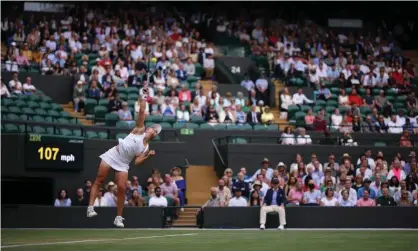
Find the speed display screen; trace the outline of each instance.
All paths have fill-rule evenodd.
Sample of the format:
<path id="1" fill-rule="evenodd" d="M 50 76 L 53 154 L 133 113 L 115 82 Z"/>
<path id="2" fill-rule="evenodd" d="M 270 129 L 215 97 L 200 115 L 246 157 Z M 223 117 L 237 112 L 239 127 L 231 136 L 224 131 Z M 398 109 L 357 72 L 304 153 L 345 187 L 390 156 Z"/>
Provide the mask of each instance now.
<path id="1" fill-rule="evenodd" d="M 29 169 L 59 169 L 63 170 L 67 169 L 79 170 L 83 169 L 83 165 L 84 143 L 83 139 L 64 137 L 57 137 L 38 134 L 28 134 L 25 146 L 25 166 Z"/>

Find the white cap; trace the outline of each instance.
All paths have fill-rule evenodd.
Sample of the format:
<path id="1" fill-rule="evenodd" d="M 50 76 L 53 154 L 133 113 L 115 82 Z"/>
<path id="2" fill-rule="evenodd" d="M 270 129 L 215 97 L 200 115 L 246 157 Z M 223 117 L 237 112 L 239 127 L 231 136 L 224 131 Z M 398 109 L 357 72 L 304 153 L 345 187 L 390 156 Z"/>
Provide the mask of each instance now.
<path id="1" fill-rule="evenodd" d="M 175 43 L 176 48 L 177 47 L 182 47 L 182 42 L 178 41 Z"/>
<path id="2" fill-rule="evenodd" d="M 78 82 L 77 80 L 77 85 L 82 85 L 83 83 L 83 81 L 79 80 Z"/>
<path id="3" fill-rule="evenodd" d="M 160 133 L 162 129 L 161 125 L 159 124 L 154 124 L 150 127 L 152 128 L 156 131 L 157 135 L 160 134 Z"/>
<path id="4" fill-rule="evenodd" d="M 12 46 L 16 46 L 16 42 L 12 42 L 11 44 Z"/>

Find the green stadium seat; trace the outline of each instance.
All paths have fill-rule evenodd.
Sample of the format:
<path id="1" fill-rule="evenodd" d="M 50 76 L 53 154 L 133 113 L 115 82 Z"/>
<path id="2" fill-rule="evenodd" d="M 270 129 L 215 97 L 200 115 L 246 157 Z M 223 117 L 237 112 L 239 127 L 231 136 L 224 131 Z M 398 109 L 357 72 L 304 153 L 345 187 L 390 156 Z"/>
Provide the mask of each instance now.
<path id="1" fill-rule="evenodd" d="M 389 102 L 394 103 L 395 101 L 395 97 L 393 96 L 386 96 L 386 98 L 387 98 Z"/>
<path id="2" fill-rule="evenodd" d="M 145 121 L 150 122 L 158 123 L 162 122 L 163 116 L 159 115 L 150 115 L 146 117 Z"/>
<path id="3" fill-rule="evenodd" d="M 276 131 L 280 129 L 278 124 L 272 124 L 267 126 L 267 130 L 272 131 Z"/>
<path id="4" fill-rule="evenodd" d="M 57 111 L 58 112 L 63 111 L 63 108 L 58 104 L 53 103 L 52 105 L 51 103 L 51 109 Z"/>
<path id="5" fill-rule="evenodd" d="M 315 105 L 316 106 L 325 107 L 327 103 L 326 101 L 322 100 L 316 100 Z"/>
<path id="6" fill-rule="evenodd" d="M 98 106 L 94 107 L 94 113 L 95 119 L 99 118 L 103 118 L 104 119 L 107 112 L 107 107 L 103 106 Z"/>
<path id="7" fill-rule="evenodd" d="M 105 116 L 106 125 L 109 126 L 116 126 L 116 123 L 119 119 L 118 115 L 114 113 L 107 113 Z"/>
<path id="8" fill-rule="evenodd" d="M 327 106 L 326 105 L 325 110 L 327 114 L 331 114 L 334 113 L 334 112 L 336 108 L 336 107 L 331 106 Z"/>
<path id="9" fill-rule="evenodd" d="M 384 142 L 375 142 L 374 145 L 376 147 L 385 147 L 388 145 Z"/>
<path id="10" fill-rule="evenodd" d="M 70 119 L 71 118 L 73 117 L 70 115 L 71 114 L 66 111 L 63 111 L 59 113 L 61 117 Z"/>
<path id="11" fill-rule="evenodd" d="M 13 124 L 5 124 L 4 127 L 5 132 L 10 133 L 19 133 L 20 131 L 17 125 Z"/>
<path id="12" fill-rule="evenodd" d="M 326 106 L 338 107 L 336 106 L 338 106 L 338 102 L 334 100 L 329 100 L 326 102 Z"/>
<path id="13" fill-rule="evenodd" d="M 48 113 L 48 115 L 54 118 L 60 117 L 60 115 L 58 111 L 53 110 L 49 110 Z"/>
<path id="14" fill-rule="evenodd" d="M 175 129 L 187 128 L 187 124 L 185 123 L 174 123 L 172 128 Z"/>
<path id="15" fill-rule="evenodd" d="M 7 106 L 5 107 L 12 106 L 13 106 L 15 102 L 11 99 L 6 98 L 2 98 L 1 101 L 2 106 Z"/>
<path id="16" fill-rule="evenodd" d="M 34 94 L 30 95 L 29 96 L 29 100 L 35 102 L 40 102 L 41 101 L 41 97 L 37 95 L 32 95 Z"/>
<path id="17" fill-rule="evenodd" d="M 70 124 L 70 121 L 68 119 L 64 118 L 57 118 L 55 121 L 60 124 Z"/>
<path id="18" fill-rule="evenodd" d="M 301 111 L 306 113 L 311 109 L 313 108 L 311 106 L 303 105 L 301 107 Z"/>
<path id="19" fill-rule="evenodd" d="M 129 108 L 130 106 L 133 110 L 135 106 L 135 102 L 136 104 L 137 100 L 129 100 L 127 101 Z"/>
<path id="20" fill-rule="evenodd" d="M 196 76 L 188 76 L 187 78 L 187 82 L 190 84 L 195 83 L 199 80 L 198 79 Z"/>
<path id="21" fill-rule="evenodd" d="M 396 102 L 393 104 L 393 108 L 397 110 L 400 109 L 402 109 L 406 107 L 406 103 L 404 102 Z"/>
<path id="22" fill-rule="evenodd" d="M 139 96 L 137 93 L 129 93 L 128 96 L 128 98 L 126 99 L 130 100 L 137 101 Z"/>
<path id="23" fill-rule="evenodd" d="M 38 108 L 39 109 L 35 109 L 35 113 L 38 115 L 43 116 L 47 116 L 48 114 L 46 110 Z"/>
<path id="24" fill-rule="evenodd" d="M 4 106 L 1 106 L 1 112 L 3 113 L 7 113 L 8 112 L 8 108 Z"/>
<path id="25" fill-rule="evenodd" d="M 94 108 L 97 104 L 97 101 L 94 99 L 86 99 L 85 104 L 85 112 L 88 114 L 94 114 Z"/>
<path id="26" fill-rule="evenodd" d="M 243 138 L 238 137 L 236 138 L 232 138 L 232 143 L 235 144 L 247 144 L 248 142 L 247 140 Z"/>
<path id="27" fill-rule="evenodd" d="M 195 63 L 195 76 L 197 77 L 201 77 L 203 73 L 203 68 L 201 64 L 197 63 Z"/>
<path id="28" fill-rule="evenodd" d="M 17 100 L 15 103 L 15 106 L 21 108 L 21 109 L 27 107 L 28 107 L 28 105 L 25 101 L 21 100 Z"/>
<path id="29" fill-rule="evenodd" d="M 371 113 L 372 113 L 372 109 L 369 107 L 364 107 L 364 106 L 360 108 L 360 113 L 363 115 L 367 115 Z"/>
<path id="30" fill-rule="evenodd" d="M 6 119 L 9 120 L 20 120 L 19 116 L 13 113 L 10 113 L 6 115 Z"/>
<path id="31" fill-rule="evenodd" d="M 32 129 L 33 132 L 36 133 L 41 134 L 45 134 L 46 132 L 45 128 L 40 126 L 34 126 Z"/>
<path id="32" fill-rule="evenodd" d="M 372 95 L 379 95 L 380 94 L 380 90 L 382 89 L 378 88 L 373 88 L 372 91 Z"/>
<path id="33" fill-rule="evenodd" d="M 289 119 L 295 117 L 293 116 L 297 113 L 296 112 L 300 111 L 300 110 L 299 106 L 294 105 L 290 105 L 288 108 L 288 117 Z"/>
<path id="34" fill-rule="evenodd" d="M 397 95 L 397 91 L 392 89 L 389 89 L 386 94 L 386 96 L 396 97 L 395 96 Z"/>
<path id="35" fill-rule="evenodd" d="M 18 95 L 17 98 L 18 100 L 29 101 L 29 96 L 25 95 Z"/>
<path id="36" fill-rule="evenodd" d="M 134 123 L 131 123 L 127 121 L 120 121 L 116 122 L 116 127 L 119 128 L 132 129 L 136 126 L 135 125 Z"/>
<path id="37" fill-rule="evenodd" d="M 215 124 L 213 127 L 213 129 L 218 130 L 225 130 L 226 129 L 226 125 L 224 124 Z"/>
<path id="38" fill-rule="evenodd" d="M 51 110 L 52 108 L 50 104 L 45 102 L 41 102 L 40 104 L 39 102 L 39 107 L 42 109 L 47 110 Z"/>
<path id="39" fill-rule="evenodd" d="M 118 87 L 116 88 L 119 93 L 128 94 L 128 88 L 122 87 Z"/>
<path id="40" fill-rule="evenodd" d="M 45 118 L 39 115 L 36 115 L 32 117 L 32 120 L 36 122 L 44 122 L 45 120 Z"/>
<path id="41" fill-rule="evenodd" d="M 98 132 L 98 135 L 99 139 L 108 139 L 108 133 L 106 132 Z"/>
<path id="42" fill-rule="evenodd" d="M 163 130 L 164 129 L 171 129 L 172 128 L 172 124 L 168 122 L 164 122 L 160 123 L 160 124 Z"/>
<path id="43" fill-rule="evenodd" d="M 338 87 L 331 87 L 330 90 L 332 94 L 334 94 L 339 95 L 340 91 L 340 88 Z"/>
<path id="44" fill-rule="evenodd" d="M 30 126 L 22 125 L 17 126 L 19 127 L 19 131 L 22 133 L 26 133 L 26 132 L 30 133 L 32 130 Z"/>
<path id="45" fill-rule="evenodd" d="M 22 112 L 21 109 L 15 106 L 11 106 L 9 107 L 8 108 L 10 113 L 21 113 Z"/>
<path id="46" fill-rule="evenodd" d="M 73 132 L 71 130 L 64 128 L 60 129 L 60 130 L 59 134 L 63 136 L 73 136 Z"/>
<path id="47" fill-rule="evenodd" d="M 365 96 L 366 92 L 366 89 L 364 88 L 360 88 L 358 89 L 358 93 L 361 97 Z"/>
<path id="48" fill-rule="evenodd" d="M 100 106 L 104 106 L 108 107 L 109 103 L 109 100 L 105 98 L 106 99 L 103 99 L 99 100 L 98 105 Z"/>
<path id="49" fill-rule="evenodd" d="M 341 114 L 344 114 L 350 109 L 344 106 L 339 106 L 338 108 Z"/>
<path id="50" fill-rule="evenodd" d="M 30 101 L 26 103 L 29 108 L 35 109 L 40 108 L 40 106 L 38 102 Z"/>
<path id="51" fill-rule="evenodd" d="M 139 88 L 135 87 L 128 87 L 127 90 L 127 94 L 139 94 Z"/>
<path id="52" fill-rule="evenodd" d="M 352 89 L 353 88 L 347 87 L 349 88 L 345 88 L 347 95 L 349 95 L 351 93 Z"/>
<path id="53" fill-rule="evenodd" d="M 82 132 L 81 130 L 77 129 L 76 129 L 72 131 L 73 136 L 78 137 L 83 137 Z"/>
<path id="54" fill-rule="evenodd" d="M 30 115 L 34 115 L 37 113 L 31 108 L 22 108 L 22 113 Z"/>
<path id="55" fill-rule="evenodd" d="M 254 130 L 259 131 L 268 130 L 268 126 L 266 125 L 257 124 L 255 125 L 254 126 Z"/>
<path id="56" fill-rule="evenodd" d="M 304 123 L 304 118 L 306 115 L 306 113 L 304 112 L 297 112 L 295 115 L 294 119 L 295 119 L 297 123 L 299 123 L 303 121 Z"/>
<path id="57" fill-rule="evenodd" d="M 54 122 L 54 118 L 49 116 L 44 118 L 45 122 L 53 123 Z"/>
<path id="58" fill-rule="evenodd" d="M 119 133 L 117 134 L 116 135 L 116 139 L 122 138 L 120 139 L 122 139 L 126 137 L 127 136 L 129 135 L 125 133 Z"/>
<path id="59" fill-rule="evenodd" d="M 190 119 L 190 121 L 197 124 L 201 124 L 205 122 L 202 116 L 191 116 Z"/>
<path id="60" fill-rule="evenodd" d="M 120 99 L 123 101 L 127 101 L 127 99 L 128 95 L 124 93 L 120 93 Z"/>
<path id="61" fill-rule="evenodd" d="M 97 132 L 93 131 L 87 131 L 85 134 L 86 138 L 91 139 L 95 139 L 99 137 Z"/>
<path id="62" fill-rule="evenodd" d="M 338 102 L 338 95 L 334 94 L 331 94 L 331 96 L 328 101 L 334 101 L 338 103 L 337 100 Z"/>
<path id="63" fill-rule="evenodd" d="M 395 102 L 404 102 L 402 103 L 406 102 L 407 96 L 405 95 L 400 95 L 402 96 L 397 96 L 395 100 L 397 101 Z"/>
<path id="64" fill-rule="evenodd" d="M 176 120 L 177 119 L 173 116 L 163 116 L 162 119 L 163 122 L 174 123 Z"/>
<path id="65" fill-rule="evenodd" d="M 315 105 L 313 108 L 313 112 L 315 113 L 319 112 L 322 108 L 323 107 Z"/>
<path id="66" fill-rule="evenodd" d="M 214 129 L 213 126 L 206 123 L 202 123 L 201 125 L 200 123 L 200 129 L 213 130 Z"/>

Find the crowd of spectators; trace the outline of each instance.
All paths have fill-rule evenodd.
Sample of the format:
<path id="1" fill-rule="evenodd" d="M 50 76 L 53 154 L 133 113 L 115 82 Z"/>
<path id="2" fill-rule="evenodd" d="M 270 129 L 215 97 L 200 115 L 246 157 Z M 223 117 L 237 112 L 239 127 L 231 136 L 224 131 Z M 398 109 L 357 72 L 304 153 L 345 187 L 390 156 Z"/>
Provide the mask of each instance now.
<path id="1" fill-rule="evenodd" d="M 231 168 L 226 169 L 223 178 L 218 181 L 218 186 L 211 188 L 211 197 L 202 207 L 263 207 L 266 194 L 273 184 L 278 181 L 280 190 L 284 192 L 285 196 L 284 205 L 289 206 L 325 206 L 329 207 L 336 206 L 348 207 L 379 206 L 418 206 L 418 172 L 416 154 L 413 150 L 405 158 L 399 153 L 390 161 L 386 161 L 382 151 L 373 154 L 371 150 L 367 150 L 357 159 L 347 153 L 342 156 L 337 156 L 331 153 L 326 160 L 320 160 L 314 152 L 309 160 L 305 160 L 298 153 L 294 162 L 289 165 L 279 162 L 275 168 L 266 157 L 261 163 L 261 168 L 251 175 L 247 173 L 246 168 L 242 167 L 235 176 Z"/>
<path id="2" fill-rule="evenodd" d="M 172 206 L 180 207 L 173 213 L 173 219 L 177 218 L 179 212 L 184 210 L 183 207 L 185 203 L 185 181 L 182 175 L 182 170 L 178 167 L 173 167 L 169 173 L 162 176 L 158 170 L 159 169 L 153 169 L 151 175 L 147 179 L 144 187 L 140 185 L 139 177 L 133 175 L 132 179 L 127 181 L 125 186 L 126 194 L 125 206 L 132 207 L 143 207 L 147 206 L 152 207 L 160 207 L 164 208 Z M 88 180 L 84 183 L 84 187 L 77 188 L 75 192 L 75 196 L 71 198 L 67 190 L 63 189 L 60 189 L 54 203 L 54 207 L 87 206 L 89 201 L 92 182 Z M 116 203 L 117 199 L 116 194 L 118 188 L 113 181 L 109 181 L 104 188 L 103 186 L 99 191 L 94 202 L 94 207 L 116 207 Z"/>

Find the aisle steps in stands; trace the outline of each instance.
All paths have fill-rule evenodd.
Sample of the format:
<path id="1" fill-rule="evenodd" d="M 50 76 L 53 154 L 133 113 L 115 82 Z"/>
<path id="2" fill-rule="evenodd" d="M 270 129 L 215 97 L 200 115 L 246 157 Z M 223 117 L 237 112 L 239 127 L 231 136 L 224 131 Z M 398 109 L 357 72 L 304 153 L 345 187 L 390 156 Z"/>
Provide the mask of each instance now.
<path id="1" fill-rule="evenodd" d="M 179 218 L 172 223 L 172 227 L 197 227 L 196 222 L 196 213 L 198 209 L 196 208 L 184 208 L 184 211 L 179 213 Z"/>
<path id="2" fill-rule="evenodd" d="M 275 123 L 279 124 L 280 125 L 280 129 L 281 131 L 284 130 L 285 127 L 289 126 L 288 121 L 285 119 L 280 119 L 279 105 L 280 103 L 280 93 L 285 87 L 285 86 L 283 82 L 279 80 L 275 80 L 274 82 L 275 88 L 275 94 L 274 92 L 275 98 L 275 102 L 276 106 L 275 107 L 271 109 L 273 114 L 274 114 L 275 119 Z"/>
<path id="3" fill-rule="evenodd" d="M 201 80 L 200 82 L 203 88 L 205 96 L 206 95 L 212 90 L 213 81 L 209 80 Z"/>
<path id="4" fill-rule="evenodd" d="M 62 104 L 61 106 L 64 110 L 65 111 L 69 113 L 73 118 L 77 118 L 79 122 L 83 124 L 84 125 L 93 125 L 93 124 L 92 120 L 88 120 L 84 114 L 80 112 L 74 112 L 73 104 L 71 102 L 67 104 Z"/>

